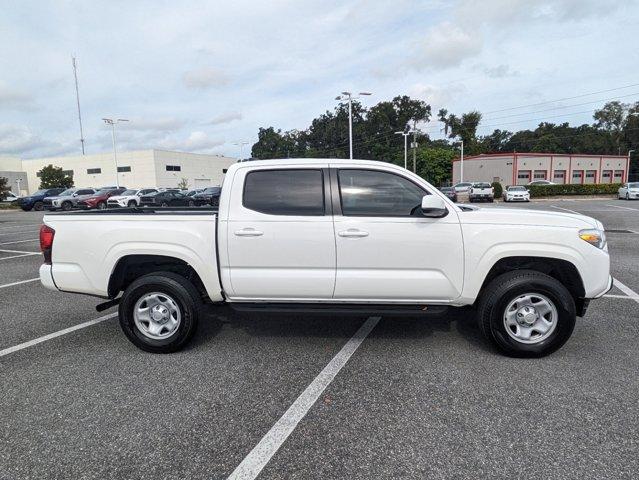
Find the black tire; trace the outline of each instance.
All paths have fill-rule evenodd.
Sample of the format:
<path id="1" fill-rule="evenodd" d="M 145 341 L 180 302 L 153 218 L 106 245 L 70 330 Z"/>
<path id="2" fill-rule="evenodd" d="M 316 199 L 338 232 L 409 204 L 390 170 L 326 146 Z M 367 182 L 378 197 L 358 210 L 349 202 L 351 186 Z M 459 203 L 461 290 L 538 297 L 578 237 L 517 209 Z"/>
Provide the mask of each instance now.
<path id="1" fill-rule="evenodd" d="M 62 203 L 61 208 L 64 211 L 70 211 L 72 208 L 72 204 L 70 201 L 66 201 Z"/>
<path id="2" fill-rule="evenodd" d="M 38 201 L 34 203 L 33 209 L 36 211 L 42 211 L 43 209 L 43 203 L 42 201 Z"/>
<path id="3" fill-rule="evenodd" d="M 160 206 L 163 207 L 167 207 L 170 205 L 166 202 L 162 202 Z"/>
<path id="4" fill-rule="evenodd" d="M 629 195 L 629 193 L 626 193 L 626 196 L 625 198 L 628 202 L 630 200 Z"/>
<path id="5" fill-rule="evenodd" d="M 518 357 L 543 357 L 555 351 L 565 344 L 571 335 L 575 325 L 576 317 L 576 310 L 573 297 L 563 284 L 548 275 L 532 270 L 518 270 L 503 274 L 494 279 L 490 283 L 483 291 L 479 302 L 477 315 L 480 329 L 487 340 L 499 351 L 507 356 Z M 557 313 L 556 326 L 547 338 L 532 344 L 522 343 L 513 338 L 506 330 L 504 315 L 508 304 L 519 296 L 527 293 L 535 293 L 544 295 L 553 303 Z"/>
<path id="6" fill-rule="evenodd" d="M 106 202 L 102 201 L 101 201 L 97 203 L 96 208 L 99 210 L 104 210 L 108 207 L 107 206 Z"/>
<path id="7" fill-rule="evenodd" d="M 188 202 L 188 206 L 190 207 L 194 207 L 195 205 L 194 201 L 190 200 Z"/>
<path id="8" fill-rule="evenodd" d="M 22 210 L 26 212 L 29 211 L 33 210 L 32 209 L 32 207 L 21 207 Z"/>
<path id="9" fill-rule="evenodd" d="M 155 272 L 141 277 L 130 284 L 125 291 L 119 305 L 119 320 L 121 328 L 129 340 L 139 348 L 147 352 L 164 354 L 177 351 L 184 347 L 195 333 L 202 311 L 202 302 L 200 294 L 190 281 L 183 276 L 170 272 Z M 150 292 L 159 292 L 170 296 L 176 302 L 181 318 L 178 327 L 169 337 L 162 339 L 153 339 L 144 334 L 136 325 L 133 313 L 137 301 Z"/>
<path id="10" fill-rule="evenodd" d="M 128 207 L 131 208 L 137 207 L 137 202 L 136 204 L 135 200 L 130 200 L 127 204 Z"/>

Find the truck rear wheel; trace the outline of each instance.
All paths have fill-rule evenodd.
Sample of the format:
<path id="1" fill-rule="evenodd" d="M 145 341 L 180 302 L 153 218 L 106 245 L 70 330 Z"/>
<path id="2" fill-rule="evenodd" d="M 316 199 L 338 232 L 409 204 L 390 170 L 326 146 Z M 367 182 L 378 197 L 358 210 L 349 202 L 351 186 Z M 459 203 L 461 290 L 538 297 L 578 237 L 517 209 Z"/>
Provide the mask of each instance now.
<path id="1" fill-rule="evenodd" d="M 155 353 L 170 353 L 181 349 L 192 337 L 196 330 L 202 308 L 202 301 L 199 293 L 190 281 L 182 276 L 171 272 L 156 272 L 144 276 L 134 281 L 125 291 L 119 305 L 119 319 L 121 328 L 129 340 L 139 348 L 145 351 Z"/>
<path id="2" fill-rule="evenodd" d="M 480 329 L 489 342 L 505 355 L 516 357 L 542 357 L 555 351 L 566 343 L 573 331 L 576 319 L 575 301 L 569 291 L 557 280 L 543 273 L 531 270 L 518 270 L 503 274 L 492 280 L 483 292 L 478 308 L 478 318 Z"/>

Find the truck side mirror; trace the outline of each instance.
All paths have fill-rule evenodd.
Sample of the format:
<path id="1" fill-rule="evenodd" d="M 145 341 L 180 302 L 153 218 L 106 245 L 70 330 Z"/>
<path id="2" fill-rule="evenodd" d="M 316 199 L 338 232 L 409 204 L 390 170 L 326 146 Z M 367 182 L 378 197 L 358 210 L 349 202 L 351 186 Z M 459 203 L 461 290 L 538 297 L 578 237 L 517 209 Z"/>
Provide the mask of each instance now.
<path id="1" fill-rule="evenodd" d="M 425 195 L 422 199 L 421 208 L 423 216 L 433 218 L 440 218 L 444 217 L 448 214 L 448 210 L 445 203 L 442 199 L 435 195 Z"/>

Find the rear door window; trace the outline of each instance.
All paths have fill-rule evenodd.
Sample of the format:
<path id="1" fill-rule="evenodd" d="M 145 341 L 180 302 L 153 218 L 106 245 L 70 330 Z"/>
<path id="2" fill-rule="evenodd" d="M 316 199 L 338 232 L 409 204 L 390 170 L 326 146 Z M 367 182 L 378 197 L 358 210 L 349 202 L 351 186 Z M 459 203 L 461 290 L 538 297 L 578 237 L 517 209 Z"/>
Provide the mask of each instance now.
<path id="1" fill-rule="evenodd" d="M 249 172 L 245 179 L 243 198 L 243 206 L 248 209 L 271 215 L 308 216 L 321 216 L 325 214 L 324 199 L 323 172 L 318 169 L 283 169 L 281 170 L 260 170 Z"/>

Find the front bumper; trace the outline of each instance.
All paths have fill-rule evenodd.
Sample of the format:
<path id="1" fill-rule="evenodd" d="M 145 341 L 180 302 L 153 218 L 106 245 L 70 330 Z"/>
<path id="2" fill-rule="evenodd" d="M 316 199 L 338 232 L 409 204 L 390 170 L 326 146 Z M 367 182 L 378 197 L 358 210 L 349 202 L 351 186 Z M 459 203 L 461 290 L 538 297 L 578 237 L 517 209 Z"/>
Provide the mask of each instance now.
<path id="1" fill-rule="evenodd" d="M 614 280 L 612 276 L 613 275 L 609 275 L 608 283 L 605 290 L 593 297 L 594 298 L 600 298 L 611 290 L 614 284 Z"/>

